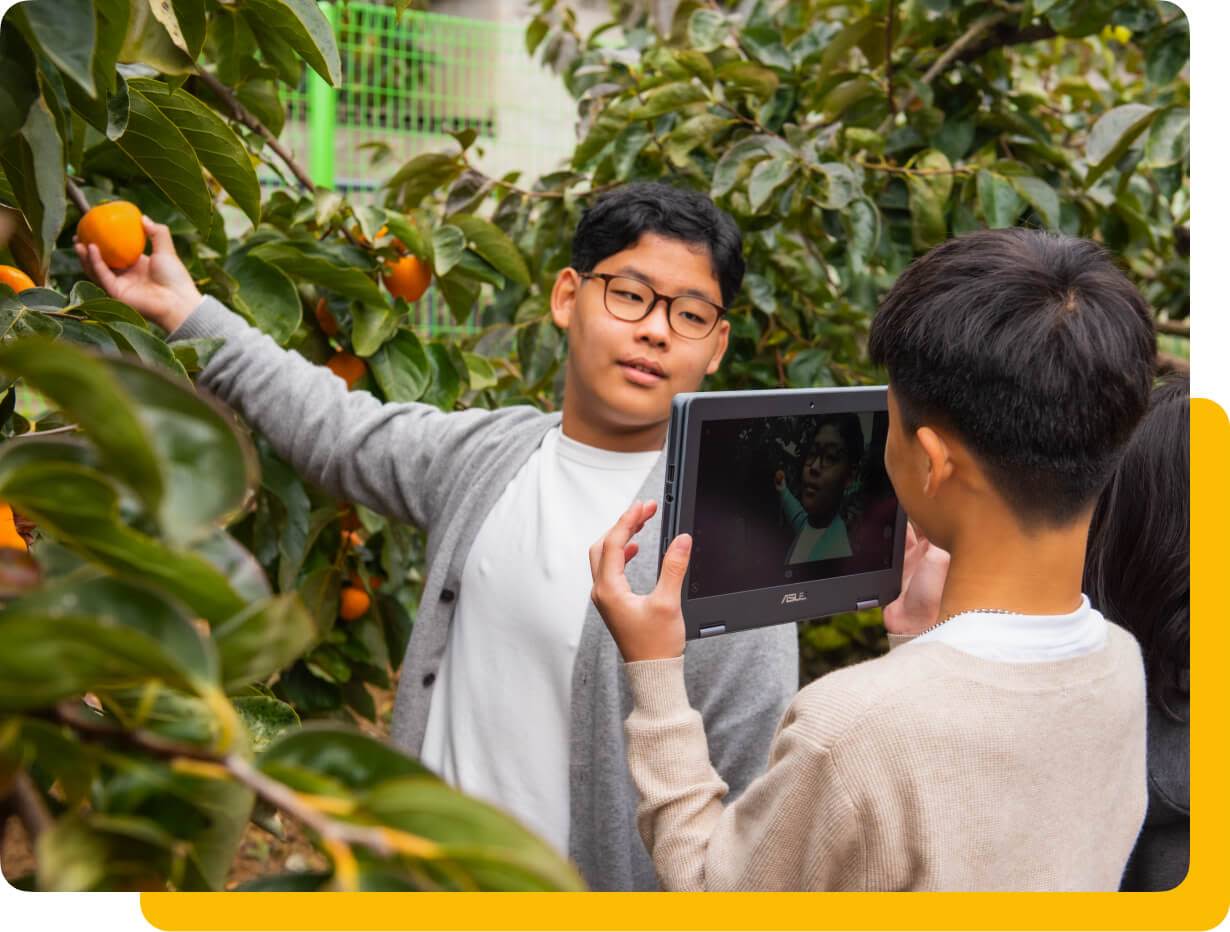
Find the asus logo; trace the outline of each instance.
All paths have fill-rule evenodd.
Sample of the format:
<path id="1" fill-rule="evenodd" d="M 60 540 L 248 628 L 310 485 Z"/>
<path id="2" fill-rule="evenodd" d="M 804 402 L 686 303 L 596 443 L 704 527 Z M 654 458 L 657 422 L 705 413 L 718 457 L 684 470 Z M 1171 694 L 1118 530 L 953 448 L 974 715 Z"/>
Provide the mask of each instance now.
<path id="1" fill-rule="evenodd" d="M 805 592 L 799 592 L 795 593 L 786 593 L 779 604 L 786 604 L 804 601 L 806 601 L 806 596 Z"/>

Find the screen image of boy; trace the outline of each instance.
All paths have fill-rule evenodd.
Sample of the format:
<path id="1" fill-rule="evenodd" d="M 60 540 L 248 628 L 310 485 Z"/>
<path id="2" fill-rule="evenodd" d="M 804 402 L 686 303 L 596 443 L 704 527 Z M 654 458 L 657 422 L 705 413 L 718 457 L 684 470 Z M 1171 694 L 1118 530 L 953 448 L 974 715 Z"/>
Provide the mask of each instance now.
<path id="1" fill-rule="evenodd" d="M 693 553 L 688 597 L 699 598 L 890 568 L 897 505 L 882 464 L 888 417 L 882 412 L 820 414 L 710 421 L 702 427 L 697 479 Z"/>

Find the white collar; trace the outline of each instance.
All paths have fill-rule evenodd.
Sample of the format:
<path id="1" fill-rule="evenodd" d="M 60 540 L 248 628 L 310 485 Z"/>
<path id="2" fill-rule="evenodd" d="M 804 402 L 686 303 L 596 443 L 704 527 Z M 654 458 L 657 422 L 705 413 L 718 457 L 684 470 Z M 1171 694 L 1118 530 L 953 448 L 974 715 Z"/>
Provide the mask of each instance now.
<path id="1" fill-rule="evenodd" d="M 956 615 L 946 622 L 914 639 L 911 643 L 942 643 L 983 659 L 1010 662 L 1040 662 L 1060 660 L 1093 652 L 1103 647 L 1107 637 L 1107 621 L 1097 610 L 1092 608 L 1087 597 L 1082 595 L 1081 604 L 1074 612 L 1060 615 L 1044 615 L 1004 614 L 974 611 Z"/>

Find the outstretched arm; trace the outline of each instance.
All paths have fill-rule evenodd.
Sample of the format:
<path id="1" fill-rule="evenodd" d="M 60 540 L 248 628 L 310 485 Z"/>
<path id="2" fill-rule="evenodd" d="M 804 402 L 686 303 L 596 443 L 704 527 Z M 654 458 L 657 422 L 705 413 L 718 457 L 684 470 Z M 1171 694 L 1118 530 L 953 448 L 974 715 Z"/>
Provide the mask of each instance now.
<path id="1" fill-rule="evenodd" d="M 175 251 L 169 228 L 142 218 L 153 247 L 151 255 L 141 257 L 131 268 L 117 274 L 106 266 L 95 246 L 75 245 L 86 271 L 108 292 L 171 333 L 170 340 L 211 336 L 225 340 L 198 378 L 198 383 L 240 412 L 303 477 L 345 499 L 355 501 L 398 520 L 429 525 L 438 495 L 431 470 L 438 454 L 447 450 L 447 439 L 460 439 L 489 413 L 477 411 L 455 415 L 421 404 L 384 404 L 367 392 L 349 392 L 345 382 L 327 369 L 312 364 L 297 353 L 282 348 L 212 298 L 203 298 Z"/>

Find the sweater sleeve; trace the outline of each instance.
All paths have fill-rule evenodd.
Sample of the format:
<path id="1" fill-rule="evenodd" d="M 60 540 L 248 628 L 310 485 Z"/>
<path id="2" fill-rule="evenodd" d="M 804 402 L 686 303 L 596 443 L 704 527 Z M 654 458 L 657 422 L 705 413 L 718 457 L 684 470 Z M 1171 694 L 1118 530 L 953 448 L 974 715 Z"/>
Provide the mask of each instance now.
<path id="1" fill-rule="evenodd" d="M 198 378 L 199 384 L 238 411 L 300 475 L 343 499 L 354 501 L 395 519 L 430 526 L 445 479 L 431 471 L 471 421 L 478 421 L 490 412 L 445 413 L 427 404 L 385 404 L 366 391 L 349 391 L 345 382 L 325 367 L 314 365 L 297 353 L 285 349 L 208 296 L 168 340 L 196 338 L 220 338 L 224 340 Z"/>
<path id="2" fill-rule="evenodd" d="M 807 519 L 807 513 L 784 482 L 779 489 L 780 500 L 783 513 L 792 529 L 797 532 L 801 530 Z"/>
<path id="3" fill-rule="evenodd" d="M 793 726 L 789 711 L 771 745 L 768 768 L 736 802 L 723 806 L 726 787 L 710 764 L 702 717 L 689 706 L 680 658 L 626 664 L 635 706 L 626 724 L 630 770 L 639 792 L 638 826 L 665 890 L 849 890 L 862 888 L 864 875 L 861 835 L 853 805 L 830 754 Z"/>

